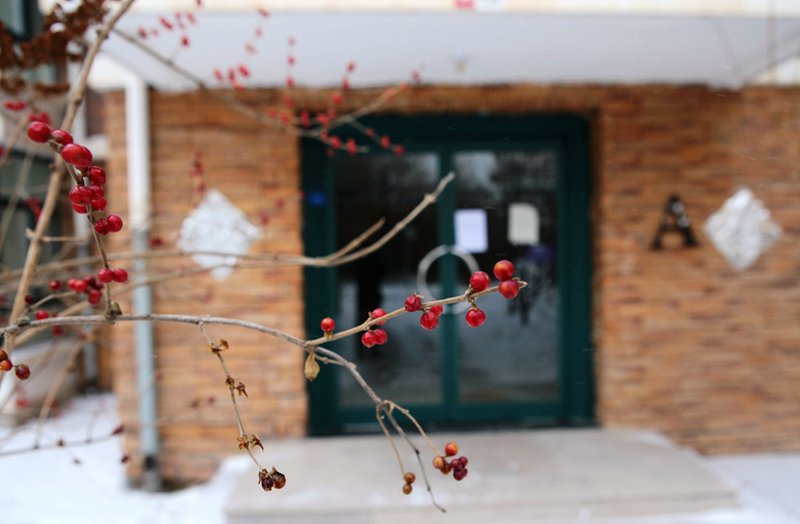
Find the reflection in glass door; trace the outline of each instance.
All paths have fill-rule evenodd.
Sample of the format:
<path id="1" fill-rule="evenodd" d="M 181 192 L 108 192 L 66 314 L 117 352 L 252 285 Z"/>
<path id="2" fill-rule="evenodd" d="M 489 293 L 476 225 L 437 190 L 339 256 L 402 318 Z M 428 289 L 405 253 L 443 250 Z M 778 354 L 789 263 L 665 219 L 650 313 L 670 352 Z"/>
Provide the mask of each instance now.
<path id="1" fill-rule="evenodd" d="M 505 258 L 514 262 L 517 276 L 529 283 L 516 299 L 509 301 L 496 294 L 480 300 L 479 305 L 487 315 L 487 322 L 478 329 L 470 328 L 461 318 L 457 319 L 458 373 L 459 401 L 465 403 L 556 401 L 559 396 L 559 302 L 557 261 L 557 153 L 553 149 L 534 151 L 474 151 L 453 153 L 453 166 L 457 175 L 455 215 L 467 212 L 485 221 L 486 229 L 485 242 L 475 237 L 472 255 L 489 274 L 497 259 Z M 463 282 L 470 277 L 463 266 L 458 281 Z M 456 243 L 470 232 L 460 232 L 456 226 Z"/>

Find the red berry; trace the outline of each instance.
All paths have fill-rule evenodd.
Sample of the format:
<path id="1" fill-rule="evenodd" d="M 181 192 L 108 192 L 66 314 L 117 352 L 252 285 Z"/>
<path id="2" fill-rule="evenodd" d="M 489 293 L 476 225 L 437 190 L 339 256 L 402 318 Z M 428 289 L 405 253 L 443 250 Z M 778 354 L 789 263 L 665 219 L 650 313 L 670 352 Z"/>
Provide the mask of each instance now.
<path id="1" fill-rule="evenodd" d="M 49 314 L 47 311 L 43 310 L 37 310 L 35 314 L 35 318 L 38 320 L 43 320 L 49 318 Z"/>
<path id="2" fill-rule="evenodd" d="M 3 102 L 5 108 L 11 111 L 18 111 L 22 110 L 27 106 L 26 102 L 19 100 L 7 100 Z"/>
<path id="3" fill-rule="evenodd" d="M 37 121 L 33 121 L 29 126 L 27 130 L 28 137 L 33 141 L 39 143 L 45 143 L 50 138 L 51 134 L 51 127 L 45 123 Z"/>
<path id="4" fill-rule="evenodd" d="M 514 267 L 513 263 L 507 260 L 500 260 L 494 265 L 493 272 L 496 278 L 501 281 L 505 281 L 509 280 L 513 277 L 514 273 Z"/>
<path id="5" fill-rule="evenodd" d="M 32 305 L 35 301 L 32 295 L 28 294 L 26 294 L 24 298 L 25 303 L 28 305 Z"/>
<path id="6" fill-rule="evenodd" d="M 385 310 L 381 308 L 375 308 L 369 315 L 371 319 L 376 319 L 385 316 L 386 314 Z M 374 325 L 385 325 L 386 321 L 385 320 L 381 322 L 378 322 Z"/>
<path id="7" fill-rule="evenodd" d="M 427 311 L 422 314 L 420 320 L 420 324 L 424 329 L 431 330 L 435 329 L 438 325 L 439 319 L 438 315 L 431 311 Z"/>
<path id="8" fill-rule="evenodd" d="M 70 190 L 69 197 L 73 204 L 81 206 L 85 206 L 91 202 L 92 196 L 92 191 L 88 187 L 82 186 L 75 186 Z"/>
<path id="9" fill-rule="evenodd" d="M 366 347 L 369 348 L 373 347 L 377 342 L 377 339 L 375 335 L 372 331 L 367 331 L 362 335 L 361 340 L 362 344 Z"/>
<path id="10" fill-rule="evenodd" d="M 471 276 L 470 281 L 470 286 L 473 292 L 479 292 L 484 290 L 489 287 L 490 283 L 490 279 L 489 275 L 485 272 L 481 271 L 477 271 Z"/>
<path id="11" fill-rule="evenodd" d="M 440 456 L 437 455 L 433 460 L 433 464 L 434 468 L 438 470 L 442 470 L 445 467 L 446 463 L 444 457 Z"/>
<path id="12" fill-rule="evenodd" d="M 101 198 L 93 200 L 91 202 L 92 209 L 97 211 L 101 211 L 105 210 L 107 206 L 107 202 L 105 198 Z"/>
<path id="13" fill-rule="evenodd" d="M 45 112 L 38 113 L 31 113 L 28 117 L 29 122 L 40 122 L 49 125 L 51 124 L 51 120 L 49 114 Z"/>
<path id="14" fill-rule="evenodd" d="M 498 291 L 507 299 L 513 299 L 518 295 L 519 291 L 519 282 L 516 280 L 507 280 L 500 283 Z"/>
<path id="15" fill-rule="evenodd" d="M 453 476 L 456 481 L 460 481 L 466 477 L 469 471 L 465 468 L 458 468 L 453 470 Z"/>
<path id="16" fill-rule="evenodd" d="M 90 304 L 98 304 L 100 301 L 102 297 L 102 293 L 97 289 L 92 289 L 88 291 L 87 295 L 87 299 Z"/>
<path id="17" fill-rule="evenodd" d="M 332 333 L 335 328 L 335 321 L 330 317 L 325 317 L 320 323 L 321 330 L 325 333 Z"/>
<path id="18" fill-rule="evenodd" d="M 445 450 L 445 455 L 449 457 L 454 456 L 458 453 L 459 449 L 457 443 L 453 442 L 449 442 L 445 445 L 444 452 Z"/>
<path id="19" fill-rule="evenodd" d="M 85 292 L 88 287 L 88 283 L 82 279 L 70 279 L 68 282 L 68 287 L 75 292 L 80 293 Z"/>
<path id="20" fill-rule="evenodd" d="M 378 345 L 382 345 L 386 343 L 388 339 L 388 336 L 385 330 L 379 328 L 372 331 L 375 337 L 377 346 Z"/>
<path id="21" fill-rule="evenodd" d="M 53 139 L 57 142 L 63 145 L 69 144 L 73 143 L 73 139 L 71 135 L 67 132 L 61 129 L 53 130 L 51 134 Z"/>
<path id="22" fill-rule="evenodd" d="M 82 214 L 87 214 L 88 212 L 87 208 L 86 206 L 73 203 L 72 206 L 73 210 L 77 213 Z"/>
<path id="23" fill-rule="evenodd" d="M 116 215 L 111 214 L 106 217 L 109 227 L 110 232 L 116 233 L 121 230 L 123 226 L 123 222 L 121 218 Z"/>
<path id="24" fill-rule="evenodd" d="M 128 280 L 128 274 L 126 270 L 121 268 L 117 268 L 112 271 L 112 277 L 114 282 L 123 283 Z"/>
<path id="25" fill-rule="evenodd" d="M 8 359 L 8 355 L 6 351 L 1 349 L 0 350 L 0 361 Z"/>
<path id="26" fill-rule="evenodd" d="M 98 273 L 97 277 L 100 282 L 107 283 L 111 282 L 113 279 L 113 271 L 107 268 L 102 268 Z"/>
<path id="27" fill-rule="evenodd" d="M 94 225 L 95 231 L 99 234 L 104 235 L 108 234 L 110 230 L 108 222 L 106 219 L 99 219 Z"/>
<path id="28" fill-rule="evenodd" d="M 92 184 L 99 186 L 105 184 L 106 180 L 106 173 L 101 167 L 97 166 L 91 166 L 88 171 L 88 176 Z"/>
<path id="29" fill-rule="evenodd" d="M 21 380 L 25 380 L 29 378 L 31 373 L 30 369 L 27 365 L 23 364 L 15 365 L 15 373 L 17 377 Z"/>
<path id="30" fill-rule="evenodd" d="M 72 143 L 64 146 L 61 151 L 61 155 L 64 161 L 78 168 L 82 169 L 87 167 L 90 165 L 92 158 L 92 154 L 90 150 L 82 145 Z"/>
<path id="31" fill-rule="evenodd" d="M 53 336 L 59 336 L 63 335 L 64 331 L 62 326 L 55 325 L 57 326 L 53 326 L 51 332 Z"/>
<path id="32" fill-rule="evenodd" d="M 480 309 L 476 307 L 472 307 L 467 311 L 465 319 L 468 325 L 474 328 L 481 326 L 486 320 L 486 316 L 484 312 Z"/>
<path id="33" fill-rule="evenodd" d="M 405 300 L 404 307 L 406 311 L 411 312 L 418 311 L 421 307 L 422 302 L 420 295 L 415 294 L 408 296 Z"/>
<path id="34" fill-rule="evenodd" d="M 103 189 L 100 185 L 94 184 L 88 187 L 91 193 L 91 199 L 93 200 L 103 198 L 105 197 L 105 193 Z"/>
<path id="35" fill-rule="evenodd" d="M 434 305 L 429 308 L 430 312 L 431 312 L 438 317 L 442 314 L 444 309 L 442 305 Z"/>
<path id="36" fill-rule="evenodd" d="M 55 279 L 50 281 L 49 286 L 50 290 L 55 292 L 59 291 L 62 287 L 62 283 L 59 279 Z"/>
<path id="37" fill-rule="evenodd" d="M 0 371 L 6 372 L 12 369 L 13 365 L 11 361 L 8 358 L 0 360 Z"/>

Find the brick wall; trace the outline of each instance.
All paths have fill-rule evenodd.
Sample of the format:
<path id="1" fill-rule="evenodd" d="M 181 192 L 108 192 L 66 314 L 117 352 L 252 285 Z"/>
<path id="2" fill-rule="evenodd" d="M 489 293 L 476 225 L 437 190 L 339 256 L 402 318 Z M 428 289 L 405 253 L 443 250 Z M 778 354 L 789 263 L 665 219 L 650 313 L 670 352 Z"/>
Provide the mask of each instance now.
<path id="1" fill-rule="evenodd" d="M 267 211 L 270 220 L 251 252 L 302 253 L 297 144 L 291 136 L 262 128 L 202 95 L 175 96 L 151 95 L 153 208 L 152 235 L 170 247 L 183 219 L 192 209 L 192 182 L 189 173 L 195 149 L 202 150 L 206 187 L 217 189 L 255 221 L 260 212 Z M 223 457 L 237 452 L 237 431 L 222 370 L 198 328 L 171 324 L 155 326 L 157 383 L 154 389 L 158 399 L 159 427 L 163 445 L 162 472 L 168 480 L 184 481 L 208 478 Z M 303 332 L 302 273 L 298 267 L 242 270 L 221 283 L 206 274 L 159 284 L 155 288 L 154 312 L 178 312 L 194 315 L 217 315 L 261 322 L 297 335 Z M 233 348 L 224 355 L 231 373 L 245 381 L 249 398 L 242 400 L 242 414 L 251 431 L 267 438 L 304 435 L 307 405 L 300 352 L 294 347 L 259 334 L 239 329 L 208 327 L 212 338 L 226 338 Z M 119 325 L 113 330 L 114 382 L 127 432 L 126 447 L 132 451 L 131 475 L 138 475 L 136 410 L 139 393 L 136 389 L 132 327 Z M 108 133 L 111 143 L 111 209 L 125 211 L 124 97 L 113 93 L 107 100 Z M 191 260 L 165 259 L 149 263 L 154 274 L 197 267 Z M 122 238 L 115 249 L 124 248 L 126 239 Z M 284 207 L 276 209 L 282 199 Z"/>
<path id="2" fill-rule="evenodd" d="M 710 90 L 700 87 L 607 87 L 511 86 L 480 88 L 430 87 L 397 97 L 390 111 L 402 113 L 528 113 L 561 111 L 583 114 L 592 121 L 594 197 L 593 207 L 597 413 L 601 425 L 651 427 L 707 453 L 800 449 L 800 225 L 800 89 L 751 88 L 740 92 Z M 250 215 L 277 197 L 292 203 L 269 223 L 257 250 L 301 251 L 299 207 L 295 199 L 299 185 L 297 141 L 291 136 L 259 127 L 205 95 L 152 94 L 154 233 L 169 241 L 190 207 L 189 165 L 194 148 L 203 149 L 208 187 L 217 187 Z M 234 452 L 234 428 L 217 364 L 209 357 L 197 328 L 157 327 L 158 392 L 165 449 L 165 474 L 181 480 L 206 477 L 220 457 Z M 155 310 L 233 316 L 257 320 L 297 334 L 302 333 L 301 272 L 295 268 L 243 272 L 220 284 L 207 277 L 159 286 Z M 214 329 L 212 335 L 226 337 L 235 345 L 229 356 L 233 370 L 260 370 L 249 374 L 246 416 L 264 436 L 302 434 L 307 410 L 299 354 L 279 343 L 248 333 Z M 702 222 L 739 186 L 748 186 L 763 200 L 785 232 L 774 248 L 745 273 L 732 272 L 701 231 Z M 680 249 L 669 238 L 665 250 L 654 252 L 648 247 L 668 195 L 680 194 L 702 245 L 695 249 Z M 129 431 L 135 430 L 135 399 L 130 330 L 124 327 L 114 332 L 115 383 Z M 121 94 L 108 96 L 108 129 L 112 151 L 112 206 L 124 191 L 124 133 Z M 298 92 L 299 106 L 317 110 L 325 103 L 326 93 Z M 245 101 L 259 108 L 275 102 L 274 91 L 245 93 Z M 193 399 L 214 396 L 218 402 L 198 410 L 187 408 Z M 348 102 L 354 107 L 371 100 L 375 92 L 354 93 Z M 159 261 L 157 271 L 180 262 Z M 125 441 L 135 450 L 132 435 Z"/>

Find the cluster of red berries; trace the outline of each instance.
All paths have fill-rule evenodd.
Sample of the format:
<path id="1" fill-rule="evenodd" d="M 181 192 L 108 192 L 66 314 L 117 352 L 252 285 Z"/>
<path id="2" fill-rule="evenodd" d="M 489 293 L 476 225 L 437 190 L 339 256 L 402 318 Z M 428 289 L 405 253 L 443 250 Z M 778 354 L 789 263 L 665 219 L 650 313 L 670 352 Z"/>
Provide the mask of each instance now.
<path id="1" fill-rule="evenodd" d="M 455 480 L 459 481 L 464 479 L 468 473 L 466 466 L 468 465 L 468 458 L 465 456 L 455 457 L 459 450 L 458 445 L 454 442 L 448 442 L 445 447 L 445 457 L 454 457 L 448 462 L 446 458 L 438 454 L 433 460 L 433 466 L 447 476 L 452 472 Z"/>
<path id="2" fill-rule="evenodd" d="M 20 364 L 14 365 L 9 358 L 8 354 L 4 350 L 0 349 L 0 371 L 7 372 L 13 368 L 18 379 L 25 380 L 29 378 L 31 373 L 29 366 L 25 364 Z"/>
<path id="3" fill-rule="evenodd" d="M 125 283 L 128 279 L 128 274 L 126 270 L 121 268 L 114 269 L 106 268 L 102 268 L 98 273 L 97 279 L 103 283 L 115 282 L 120 283 Z"/>
<path id="4" fill-rule="evenodd" d="M 52 129 L 49 124 L 41 121 L 34 121 L 29 126 L 27 132 L 30 139 L 38 143 L 44 143 L 49 141 L 60 154 L 65 162 L 75 167 L 81 175 L 89 179 L 90 185 L 79 185 L 72 188 L 69 195 L 74 211 L 80 214 L 87 214 L 92 211 L 104 211 L 107 206 L 103 186 L 106 182 L 106 173 L 101 167 L 90 165 L 93 157 L 91 151 L 84 146 L 74 143 L 71 135 L 66 131 L 59 129 Z M 121 231 L 123 224 L 121 218 L 116 215 L 109 215 L 105 218 L 97 220 L 94 224 L 96 231 L 101 234 Z"/>
<path id="5" fill-rule="evenodd" d="M 515 269 L 513 263 L 507 260 L 501 260 L 496 263 L 493 269 L 494 276 L 501 281 L 497 291 L 507 299 L 513 299 L 518 295 L 520 287 L 519 280 L 513 278 Z"/>
<path id="6" fill-rule="evenodd" d="M 273 489 L 282 489 L 286 484 L 286 479 L 285 475 L 279 472 L 273 467 L 269 472 L 265 469 L 260 470 L 258 475 L 259 483 L 264 491 L 270 491 Z"/>
<path id="7" fill-rule="evenodd" d="M 106 210 L 107 203 L 103 186 L 106 182 L 106 173 L 101 167 L 91 164 L 92 152 L 84 146 L 74 143 L 71 135 L 64 130 L 51 128 L 48 122 L 37 120 L 30 123 L 27 131 L 29 138 L 35 142 L 44 143 L 49 141 L 62 157 L 65 162 L 75 167 L 82 179 L 88 177 L 89 185 L 80 184 L 70 189 L 69 196 L 75 213 L 88 214 L 96 232 L 101 235 L 119 232 L 123 227 L 123 221 L 118 215 L 110 214 L 99 219 L 91 213 Z M 68 286 L 77 293 L 87 292 L 89 303 L 96 304 L 100 302 L 102 284 L 98 284 L 94 278 L 90 280 L 69 279 Z M 127 270 L 121 269 L 102 268 L 96 278 L 101 283 L 126 282 L 128 278 Z"/>
<path id="8" fill-rule="evenodd" d="M 94 276 L 91 276 L 80 279 L 76 278 L 70 278 L 67 283 L 67 287 L 75 293 L 85 293 L 87 296 L 87 301 L 91 304 L 96 304 L 100 303 L 102 296 L 103 283 L 98 281 Z"/>
<path id="9" fill-rule="evenodd" d="M 514 269 L 513 263 L 507 260 L 500 260 L 495 265 L 493 269 L 494 275 L 501 281 L 498 290 L 506 299 L 513 299 L 518 295 L 520 285 L 518 280 L 513 279 Z M 468 292 L 471 294 L 483 291 L 489 287 L 491 282 L 488 274 L 482 271 L 476 271 L 471 277 Z M 485 323 L 486 317 L 485 313 L 472 301 L 472 306 L 467 312 L 465 318 L 468 325 L 472 327 L 478 327 Z"/>
<path id="10" fill-rule="evenodd" d="M 409 495 L 413 490 L 413 486 L 412 486 L 416 479 L 415 473 L 410 472 L 406 472 L 404 475 L 404 484 L 402 490 L 405 495 Z"/>
<path id="11" fill-rule="evenodd" d="M 439 305 L 435 305 L 423 308 L 422 297 L 415 293 L 406 298 L 404 304 L 404 309 L 408 312 L 413 312 L 422 310 L 423 312 L 420 318 L 420 325 L 427 330 L 435 329 L 438 325 L 440 317 L 444 310 L 443 306 Z"/>
<path id="12" fill-rule="evenodd" d="M 364 346 L 368 348 L 371 348 L 376 345 L 382 345 L 386 343 L 388 339 L 388 336 L 385 330 L 381 328 L 372 328 L 362 334 L 361 341 Z M 386 311 L 381 308 L 376 308 L 369 313 L 369 320 L 377 319 L 386 315 Z M 386 321 L 384 320 L 376 323 L 375 325 L 380 326 L 385 325 Z"/>

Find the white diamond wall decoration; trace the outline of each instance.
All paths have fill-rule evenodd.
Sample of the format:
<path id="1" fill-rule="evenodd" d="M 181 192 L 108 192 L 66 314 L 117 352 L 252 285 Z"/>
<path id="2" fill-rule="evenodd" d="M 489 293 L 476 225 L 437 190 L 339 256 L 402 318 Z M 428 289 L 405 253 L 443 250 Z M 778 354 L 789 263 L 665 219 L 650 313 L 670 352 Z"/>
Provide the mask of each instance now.
<path id="1" fill-rule="evenodd" d="M 260 235 L 260 229 L 248 221 L 245 214 L 235 206 L 219 191 L 213 189 L 208 191 L 202 201 L 183 221 L 178 242 L 178 247 L 189 254 L 193 253 L 210 252 L 220 254 L 193 254 L 192 259 L 204 268 L 214 267 L 212 275 L 219 280 L 224 280 L 230 275 L 238 256 L 246 254 L 252 244 Z"/>
<path id="2" fill-rule="evenodd" d="M 739 190 L 723 204 L 721 208 L 712 214 L 704 224 L 704 230 L 706 234 L 731 267 L 738 271 L 743 271 L 750 267 L 760 256 L 772 246 L 782 233 L 780 226 L 771 218 L 769 210 L 764 206 L 763 202 L 755 197 L 751 190 L 744 188 Z"/>

